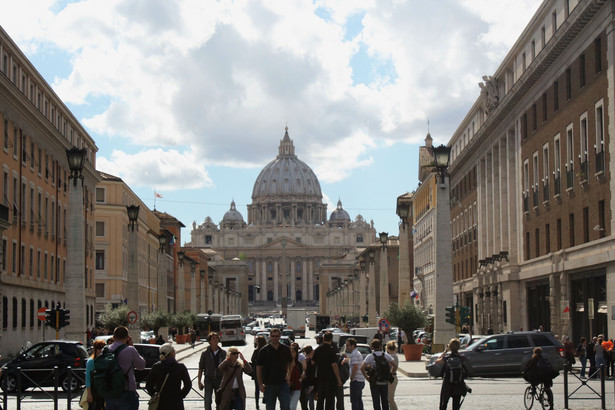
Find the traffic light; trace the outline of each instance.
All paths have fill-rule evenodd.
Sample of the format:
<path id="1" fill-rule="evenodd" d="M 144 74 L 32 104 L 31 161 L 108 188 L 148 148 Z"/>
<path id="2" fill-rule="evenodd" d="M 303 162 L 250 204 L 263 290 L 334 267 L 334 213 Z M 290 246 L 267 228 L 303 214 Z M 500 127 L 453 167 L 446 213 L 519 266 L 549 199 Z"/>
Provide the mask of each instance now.
<path id="1" fill-rule="evenodd" d="M 460 320 L 462 324 L 467 323 L 471 325 L 472 323 L 472 315 L 470 309 L 470 307 L 465 306 L 461 306 L 460 309 Z"/>
<path id="2" fill-rule="evenodd" d="M 46 317 L 45 318 L 45 325 L 46 325 L 50 327 L 55 328 L 56 317 L 55 310 L 55 309 L 47 309 L 45 313 Z"/>
<path id="3" fill-rule="evenodd" d="M 59 328 L 65 327 L 70 325 L 70 310 L 63 309 L 59 309 L 60 313 L 59 318 Z"/>
<path id="4" fill-rule="evenodd" d="M 449 307 L 445 307 L 446 313 L 446 322 L 455 325 L 456 323 L 456 310 L 455 306 L 447 306 Z"/>

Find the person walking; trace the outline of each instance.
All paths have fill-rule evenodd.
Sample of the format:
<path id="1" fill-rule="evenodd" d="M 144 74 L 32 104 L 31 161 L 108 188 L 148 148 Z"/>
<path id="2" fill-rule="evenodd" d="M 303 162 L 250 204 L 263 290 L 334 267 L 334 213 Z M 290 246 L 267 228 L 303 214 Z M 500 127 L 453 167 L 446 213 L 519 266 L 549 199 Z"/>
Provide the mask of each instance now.
<path id="1" fill-rule="evenodd" d="M 106 345 L 105 341 L 101 340 L 96 340 L 93 344 L 93 351 L 86 363 L 85 381 L 85 385 L 87 392 L 88 410 L 100 410 L 104 409 L 104 399 L 96 389 L 92 385 L 91 375 L 95 368 L 95 364 L 94 360 L 101 354 Z"/>
<path id="2" fill-rule="evenodd" d="M 270 342 L 259 351 L 257 366 L 257 375 L 260 391 L 265 394 L 266 410 L 275 410 L 276 406 L 276 401 L 279 401 L 281 410 L 289 410 L 290 404 L 290 387 L 288 383 L 288 371 L 290 363 L 292 359 L 289 346 L 280 343 L 281 331 L 277 328 L 273 328 L 270 332 Z"/>
<path id="3" fill-rule="evenodd" d="M 598 338 L 596 343 L 594 347 L 595 357 L 596 368 L 601 370 L 601 366 L 604 366 L 604 376 L 606 379 L 606 364 L 605 351 L 602 344 L 603 342 L 601 335 Z M 598 376 L 600 377 L 600 373 Z"/>
<path id="4" fill-rule="evenodd" d="M 197 337 L 196 331 L 195 331 L 193 327 L 190 327 L 189 329 L 189 333 L 191 344 L 191 348 L 194 350 Z"/>
<path id="5" fill-rule="evenodd" d="M 465 364 L 465 357 L 459 354 L 460 342 L 458 339 L 451 339 L 445 350 L 435 362 L 438 365 L 442 365 L 442 373 L 443 381 L 440 396 L 440 410 L 446 410 L 450 398 L 452 398 L 452 406 L 453 410 L 459 410 L 461 405 L 461 397 L 466 395 L 465 375 L 467 374 L 467 368 Z M 450 354 L 446 354 L 450 351 Z"/>
<path id="6" fill-rule="evenodd" d="M 572 367 L 576 362 L 574 354 L 575 351 L 573 343 L 571 341 L 569 336 L 565 336 L 564 339 L 563 343 L 565 359 L 566 359 L 566 363 L 570 366 L 570 370 Z"/>
<path id="7" fill-rule="evenodd" d="M 388 398 L 389 406 L 390 410 L 396 410 L 398 409 L 396 404 L 394 398 L 395 393 L 398 382 L 396 371 L 392 373 L 393 377 L 393 381 L 388 385 Z M 386 345 L 386 351 L 393 359 L 395 362 L 397 368 L 399 364 L 399 359 L 396 353 L 397 347 L 395 341 L 389 341 Z"/>
<path id="8" fill-rule="evenodd" d="M 382 344 L 380 340 L 374 339 L 371 343 L 373 352 L 367 356 L 361 366 L 361 370 L 365 378 L 370 384 L 370 389 L 374 410 L 389 410 L 388 395 L 388 387 L 392 377 L 392 373 L 396 372 L 397 366 L 393 358 L 387 353 L 382 350 Z"/>
<path id="9" fill-rule="evenodd" d="M 160 391 L 159 409 L 166 409 L 183 410 L 184 406 L 183 401 L 190 391 L 192 387 L 192 383 L 187 369 L 185 365 L 176 361 L 176 353 L 172 343 L 167 343 L 160 346 L 159 351 L 159 356 L 160 360 L 153 365 L 147 377 L 145 388 L 146 392 L 151 396 Z"/>
<path id="10" fill-rule="evenodd" d="M 333 334 L 327 331 L 323 337 L 323 344 L 316 348 L 313 355 L 312 364 L 316 366 L 317 403 L 316 410 L 333 410 L 335 406 L 335 400 L 337 389 L 342 386 L 338 368 L 337 355 L 332 345 Z"/>
<path id="11" fill-rule="evenodd" d="M 210 332 L 207 338 L 210 345 L 202 353 L 199 360 L 198 381 L 198 386 L 200 390 L 204 390 L 204 394 L 205 410 L 211 410 L 212 396 L 216 394 L 222 380 L 222 374 L 218 368 L 219 364 L 226 359 L 226 351 L 219 346 L 219 335 L 215 332 Z M 204 374 L 204 382 L 201 381 Z"/>
<path id="12" fill-rule="evenodd" d="M 247 374 L 252 372 L 252 367 L 245 359 L 242 353 L 235 347 L 228 348 L 228 357 L 221 363 L 218 368 L 223 375 L 221 383 L 221 397 L 218 409 L 227 410 L 233 409 L 236 410 L 246 410 L 246 393 L 242 377 L 245 372 Z"/>
<path id="13" fill-rule="evenodd" d="M 595 350 L 594 348 L 597 342 L 597 337 L 594 336 L 591 341 L 587 344 L 586 354 L 590 364 L 589 368 L 588 377 L 591 378 L 593 377 L 596 370 Z"/>
<path id="14" fill-rule="evenodd" d="M 303 352 L 306 358 L 304 365 L 304 372 L 302 376 L 302 389 L 304 393 L 306 401 L 305 400 L 306 410 L 315 410 L 315 395 L 316 391 L 315 372 L 315 367 L 312 361 L 314 351 L 311 345 L 308 345 L 303 348 Z"/>
<path id="15" fill-rule="evenodd" d="M 114 329 L 113 337 L 114 343 L 107 348 L 112 352 L 124 345 L 127 346 L 117 353 L 117 360 L 120 367 L 126 376 L 126 381 L 124 391 L 119 397 L 106 399 L 106 410 L 137 410 L 139 406 L 139 397 L 136 391 L 136 382 L 134 370 L 144 370 L 146 362 L 144 358 L 140 356 L 136 349 L 134 348 L 132 338 L 130 337 L 127 327 L 120 326 Z"/>
<path id="16" fill-rule="evenodd" d="M 581 337 L 580 342 L 576 349 L 576 354 L 581 364 L 580 378 L 585 378 L 587 361 L 587 341 L 585 337 Z"/>
<path id="17" fill-rule="evenodd" d="M 292 359 L 289 366 L 289 373 L 288 377 L 290 388 L 290 410 L 296 410 L 298 405 L 301 393 L 301 377 L 303 373 L 303 366 L 299 360 L 299 350 L 297 345 L 293 344 L 290 349 Z"/>
<path id="18" fill-rule="evenodd" d="M 256 347 L 252 354 L 251 359 L 252 374 L 252 378 L 254 382 L 255 388 L 255 398 L 256 410 L 259 410 L 259 399 L 260 393 L 259 384 L 257 376 L 257 370 L 256 372 L 257 365 L 258 355 L 260 351 L 267 343 L 265 337 L 261 335 L 256 337 Z"/>
<path id="19" fill-rule="evenodd" d="M 364 407 L 362 399 L 362 394 L 365 384 L 365 379 L 360 369 L 363 362 L 363 357 L 356 347 L 357 344 L 355 338 L 350 338 L 346 340 L 346 350 L 350 355 L 350 392 L 351 410 L 364 410 Z"/>

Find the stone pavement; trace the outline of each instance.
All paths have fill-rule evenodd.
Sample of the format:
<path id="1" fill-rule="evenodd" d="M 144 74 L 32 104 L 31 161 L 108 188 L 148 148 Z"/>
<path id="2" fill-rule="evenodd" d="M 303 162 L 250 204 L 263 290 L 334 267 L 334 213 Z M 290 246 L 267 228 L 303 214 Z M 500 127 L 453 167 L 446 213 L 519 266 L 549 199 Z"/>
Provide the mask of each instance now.
<path id="1" fill-rule="evenodd" d="M 428 360 L 429 356 L 423 355 L 419 361 L 406 361 L 403 356 L 403 354 L 398 355 L 400 359 L 398 367 L 398 371 L 404 375 L 408 377 L 418 378 L 425 377 L 429 376 L 425 366 Z"/>

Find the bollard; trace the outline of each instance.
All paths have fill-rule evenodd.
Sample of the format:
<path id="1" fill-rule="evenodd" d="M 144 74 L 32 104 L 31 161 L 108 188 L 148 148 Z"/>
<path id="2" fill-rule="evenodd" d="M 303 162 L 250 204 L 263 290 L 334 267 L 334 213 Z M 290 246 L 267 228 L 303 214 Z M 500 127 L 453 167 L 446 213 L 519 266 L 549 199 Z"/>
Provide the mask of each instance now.
<path id="1" fill-rule="evenodd" d="M 600 365 L 600 376 L 601 396 L 601 409 L 606 409 L 605 404 L 605 379 L 606 369 L 604 365 Z"/>
<path id="2" fill-rule="evenodd" d="M 72 370 L 71 366 L 67 366 L 67 373 L 66 377 L 68 389 L 67 390 L 67 410 L 71 410 L 72 389 Z"/>
<path id="3" fill-rule="evenodd" d="M 564 408 L 566 409 L 570 408 L 568 406 L 568 373 L 570 365 L 569 363 L 568 363 L 564 365 Z"/>
<path id="4" fill-rule="evenodd" d="M 58 381 L 59 375 L 58 366 L 54 366 L 54 396 L 53 394 L 54 402 L 54 410 L 58 410 Z"/>
<path id="5" fill-rule="evenodd" d="M 6 388 L 3 392 L 3 408 L 6 409 L 8 408 L 8 393 Z M 2 384 L 3 382 L 5 386 L 7 382 L 6 377 L 6 371 L 2 376 Z"/>
<path id="6" fill-rule="evenodd" d="M 21 410 L 21 383 L 22 371 L 21 367 L 17 367 L 17 373 L 16 388 L 17 406 L 17 410 Z"/>

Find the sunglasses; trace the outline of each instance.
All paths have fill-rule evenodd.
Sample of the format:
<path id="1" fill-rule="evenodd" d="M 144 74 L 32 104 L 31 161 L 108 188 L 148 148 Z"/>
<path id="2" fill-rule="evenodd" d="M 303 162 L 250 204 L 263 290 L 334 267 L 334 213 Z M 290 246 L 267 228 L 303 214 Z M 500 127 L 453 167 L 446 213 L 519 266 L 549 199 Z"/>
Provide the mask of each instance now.
<path id="1" fill-rule="evenodd" d="M 274 338 L 272 337 L 278 338 L 281 336 L 277 334 L 274 335 L 270 335 L 270 338 Z"/>
<path id="2" fill-rule="evenodd" d="M 240 353 L 238 352 L 232 352 L 229 354 L 233 355 L 237 355 Z"/>

